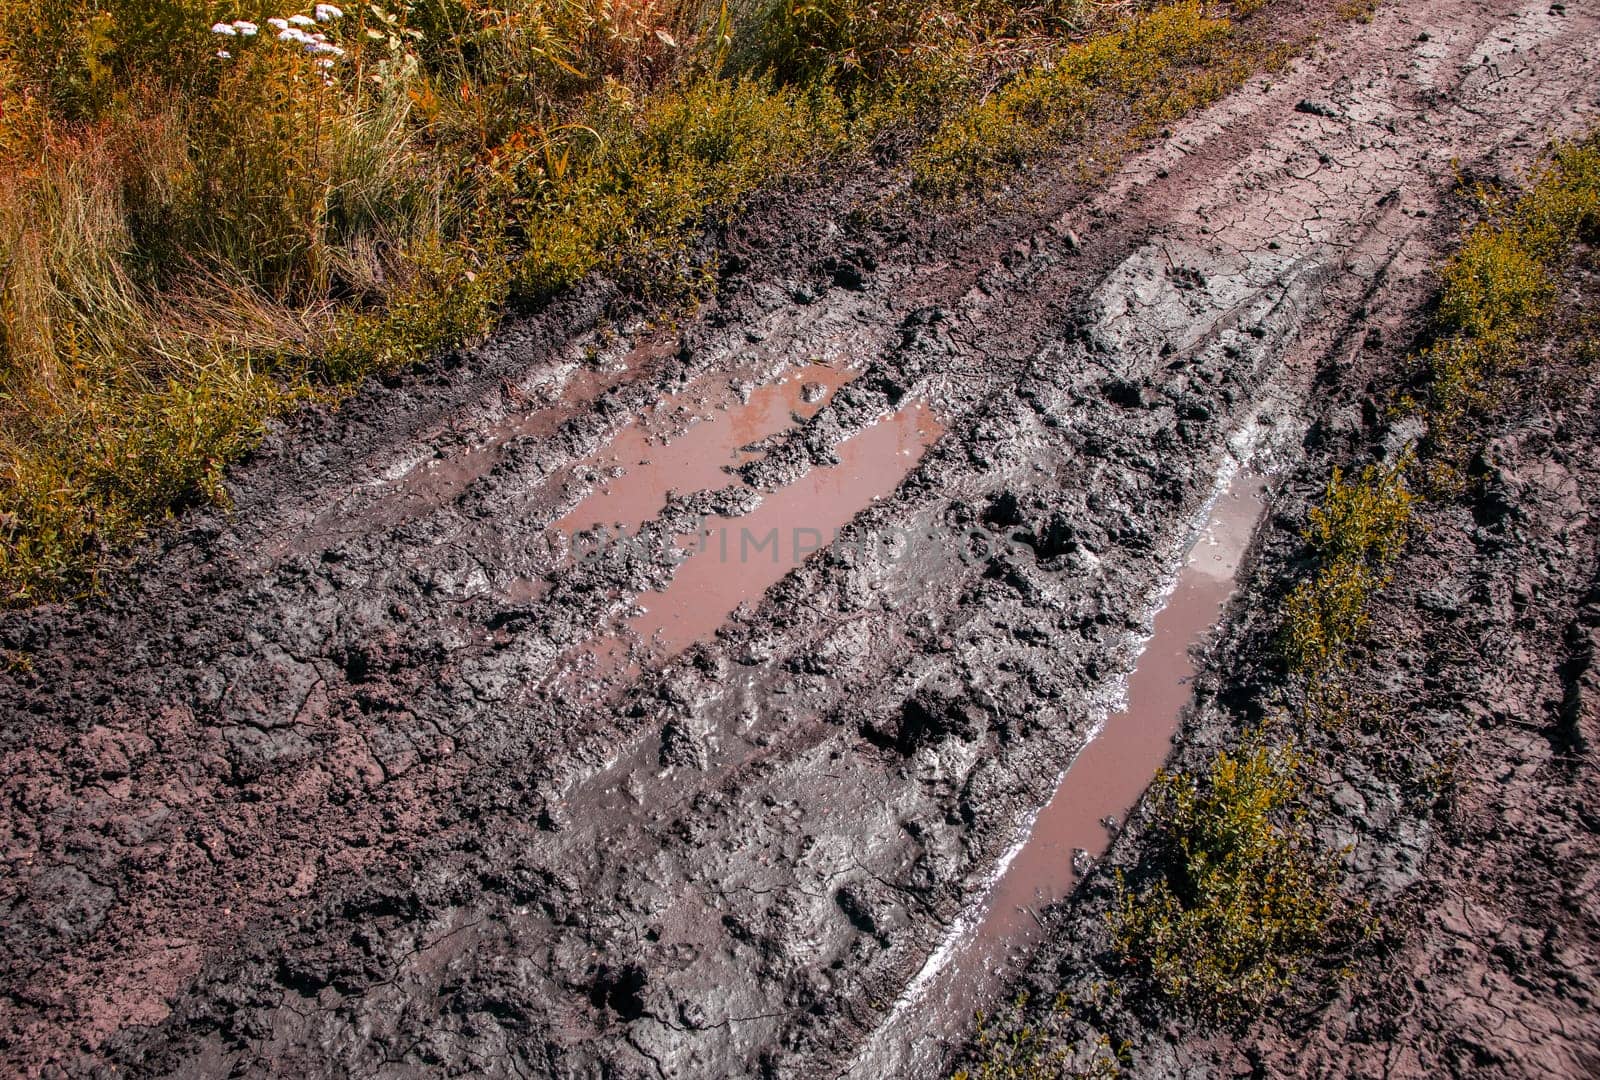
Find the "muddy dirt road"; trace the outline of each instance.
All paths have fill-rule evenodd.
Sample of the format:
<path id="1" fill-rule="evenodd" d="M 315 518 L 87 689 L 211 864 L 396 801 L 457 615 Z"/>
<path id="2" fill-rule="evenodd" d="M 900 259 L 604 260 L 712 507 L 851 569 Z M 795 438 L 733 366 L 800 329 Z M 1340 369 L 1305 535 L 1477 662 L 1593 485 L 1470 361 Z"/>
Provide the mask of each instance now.
<path id="1" fill-rule="evenodd" d="M 1384 311 L 1412 311 L 1453 228 L 1440 214 L 1454 171 L 1509 176 L 1554 137 L 1593 125 L 1600 82 L 1600 17 L 1590 6 L 1447 1 L 1332 26 L 1307 58 L 1180 125 L 1092 193 L 1063 165 L 993 212 L 941 221 L 901 209 L 851 217 L 866 185 L 764 204 L 729 235 L 719 298 L 675 331 L 602 332 L 605 288 L 591 286 L 483 348 L 372 387 L 338 413 L 300 418 L 235 478 L 236 510 L 188 518 L 104 602 L 4 616 L 0 644 L 27 660 L 0 681 L 4 938 L 0 942 L 0 1058 L 8 1072 L 212 1075 L 932 1075 L 978 1002 L 952 1001 L 941 1029 L 879 1034 L 906 987 L 985 888 L 1070 761 L 1112 710 L 1220 476 L 1244 462 L 1267 472 L 1298 459 L 1317 373 L 1342 363 Z M 1289 34 L 1320 11 L 1283 3 L 1275 16 Z"/>

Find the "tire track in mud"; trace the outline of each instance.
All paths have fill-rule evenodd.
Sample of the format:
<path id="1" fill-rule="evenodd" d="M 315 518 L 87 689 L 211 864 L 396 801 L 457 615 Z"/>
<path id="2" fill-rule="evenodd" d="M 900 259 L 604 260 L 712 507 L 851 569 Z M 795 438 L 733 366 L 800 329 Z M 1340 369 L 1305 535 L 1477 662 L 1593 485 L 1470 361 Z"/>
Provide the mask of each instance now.
<path id="1" fill-rule="evenodd" d="M 198 554 L 191 601 L 163 599 L 161 633 L 130 608 L 6 619 L 5 642 L 37 656 L 35 675 L 4 688 L 8 943 L 7 1059 L 21 1069 L 110 1053 L 133 1071 L 425 1072 L 466 1062 L 491 1076 L 575 1072 L 822 1075 L 849 1056 L 962 910 L 1119 688 L 1230 437 L 1250 421 L 1282 433 L 1267 443 L 1291 453 L 1307 382 L 1355 338 L 1371 294 L 1432 258 L 1451 161 L 1491 175 L 1528 159 L 1552 129 L 1580 129 L 1594 109 L 1596 18 L 1457 2 L 1345 29 L 1292 74 L 1248 86 L 1131 163 L 1104 194 L 1029 229 L 967 289 L 960 269 L 846 249 L 862 288 L 755 280 L 662 346 L 551 338 L 553 362 L 522 376 L 519 395 L 573 377 L 584 349 L 601 350 L 594 402 L 550 427 L 493 427 L 482 399 L 455 414 L 483 446 L 436 505 L 373 513 L 416 473 L 402 445 L 362 462 L 334 448 L 335 475 L 365 479 L 344 501 L 283 499 Z M 839 547 L 789 575 L 713 640 L 629 686 L 609 712 L 552 694 L 527 696 L 562 653 L 672 577 L 670 560 L 562 567 L 535 540 L 593 483 L 572 470 L 664 386 L 726 403 L 730 377 L 768 379 L 818 358 L 858 371 L 827 405 L 740 470 L 750 490 L 768 493 L 829 462 L 832 447 L 909 401 L 930 405 L 948 430 L 895 493 L 857 514 L 846 540 L 900 530 L 905 550 Z M 673 501 L 654 524 L 663 539 L 716 502 L 706 492 Z M 543 575 L 551 588 L 530 603 L 508 604 L 506 588 Z M 316 446 L 291 470 L 314 474 Z"/>

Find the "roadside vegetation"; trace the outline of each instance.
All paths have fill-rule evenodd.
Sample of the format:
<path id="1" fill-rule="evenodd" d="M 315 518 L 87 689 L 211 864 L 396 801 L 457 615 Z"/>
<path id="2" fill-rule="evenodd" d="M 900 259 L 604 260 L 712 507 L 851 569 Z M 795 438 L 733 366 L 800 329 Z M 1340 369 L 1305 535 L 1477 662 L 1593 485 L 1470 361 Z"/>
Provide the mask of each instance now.
<path id="1" fill-rule="evenodd" d="M 945 192 L 993 183 L 1015 169 L 1084 134 L 1093 120 L 1112 110 L 1126 111 L 1134 121 L 1123 138 L 1130 143 L 1151 134 L 1158 126 L 1220 96 L 1255 71 L 1282 61 L 1289 53 L 1288 47 L 1263 47 L 1244 42 L 1231 12 L 1194 3 L 1177 3 L 1155 9 L 1019 75 L 973 108 L 960 111 L 938 126 L 911 158 L 915 181 L 922 191 Z M 1080 162 L 1087 172 L 1112 169 L 1120 158 L 1115 146 L 1103 147 L 1099 159 Z"/>
<path id="2" fill-rule="evenodd" d="M 1305 825 L 1299 757 L 1293 749 L 1252 739 L 1237 754 L 1220 751 L 1202 776 L 1165 772 L 1157 776 L 1151 795 L 1156 825 L 1151 837 L 1163 875 L 1138 892 L 1119 881 L 1119 904 L 1112 916 L 1116 946 L 1162 994 L 1196 1017 L 1229 1022 L 1256 1011 L 1290 986 L 1307 951 L 1321 940 L 1337 910 L 1336 860 L 1318 847 Z"/>
<path id="3" fill-rule="evenodd" d="M 1444 269 L 1437 341 L 1421 355 L 1427 380 L 1419 396 L 1406 404 L 1421 411 L 1427 423 L 1425 481 L 1441 496 L 1460 490 L 1467 460 L 1476 448 L 1475 433 L 1484 420 L 1499 412 L 1514 389 L 1507 379 L 1525 366 L 1530 343 L 1537 338 L 1557 298 L 1560 275 L 1577 241 L 1594 242 L 1600 231 L 1600 136 L 1560 148 L 1531 178 L 1524 194 L 1516 194 L 1480 184 L 1473 193 L 1487 215 Z"/>
<path id="4" fill-rule="evenodd" d="M 1306 567 L 1285 598 L 1281 638 L 1289 705 L 1268 729 L 1248 735 L 1239 753 L 1223 751 L 1202 771 L 1159 775 L 1149 797 L 1151 853 L 1160 873 L 1152 883 L 1119 882 L 1117 902 L 1110 916 L 1116 947 L 1143 985 L 1190 1018 L 1207 1022 L 1241 1021 L 1292 988 L 1298 973 L 1348 939 L 1336 926 L 1361 908 L 1341 895 L 1337 854 L 1317 848 L 1308 830 L 1308 786 L 1302 756 L 1295 751 L 1345 719 L 1362 686 L 1361 644 L 1376 600 L 1413 532 L 1423 499 L 1450 500 L 1461 494 L 1466 462 L 1481 445 L 1487 425 L 1517 393 L 1507 377 L 1523 368 L 1549 322 L 1563 271 L 1578 243 L 1600 240 L 1600 141 L 1561 146 L 1531 175 L 1521 193 L 1476 189 L 1483 217 L 1445 267 L 1432 344 L 1420 353 L 1418 387 L 1397 405 L 1420 416 L 1426 432 L 1418 447 L 1390 465 L 1369 465 L 1354 474 L 1335 469 L 1304 533 Z"/>
<path id="5" fill-rule="evenodd" d="M 1150 125 L 1222 92 L 1271 56 L 1241 44 L 1240 21 L 1261 2 L 1092 5 L 1085 0 L 882 2 L 851 0 L 629 0 L 382 0 L 344 5 L 180 0 L 0 0 L 0 600 L 10 606 L 81 593 L 149 523 L 195 502 L 222 500 L 224 469 L 258 441 L 269 418 L 309 402 L 330 402 L 367 374 L 404 365 L 484 336 L 507 311 L 534 307 L 595 272 L 614 276 L 636 300 L 658 310 L 690 301 L 711 277 L 690 258 L 690 239 L 760 188 L 806 181 L 852 154 L 907 159 L 921 187 L 950 192 L 1044 153 L 1100 115 Z"/>
<path id="6" fill-rule="evenodd" d="M 1314 569 L 1292 589 L 1285 603 L 1284 647 L 1291 670 L 1316 683 L 1340 669 L 1368 626 L 1371 599 L 1389 582 L 1389 567 L 1402 553 L 1410 528 L 1415 496 L 1407 486 L 1404 473 L 1411 460 L 1409 456 L 1388 467 L 1370 465 L 1348 480 L 1341 469 L 1334 468 L 1321 503 L 1310 511 L 1305 538 L 1311 549 Z"/>
<path id="7" fill-rule="evenodd" d="M 997 1019 L 998 1025 L 980 1012 L 974 1038 L 975 1062 L 970 1069 L 957 1069 L 950 1080 L 1113 1080 L 1122 1075 L 1123 1058 L 1104 1036 L 1090 1045 L 1062 1045 L 1059 1030 L 1072 1014 L 1071 1004 L 1065 995 L 1058 995 L 1036 1026 L 1025 1019 L 1029 1001 L 1026 993 L 1018 995 Z"/>

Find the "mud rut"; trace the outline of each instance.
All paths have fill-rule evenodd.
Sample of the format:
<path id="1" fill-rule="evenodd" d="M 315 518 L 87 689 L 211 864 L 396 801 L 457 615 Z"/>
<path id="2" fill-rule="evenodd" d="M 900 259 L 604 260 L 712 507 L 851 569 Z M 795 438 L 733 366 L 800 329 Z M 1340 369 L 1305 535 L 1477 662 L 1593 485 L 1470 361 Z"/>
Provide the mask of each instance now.
<path id="1" fill-rule="evenodd" d="M 1452 170 L 1508 175 L 1554 136 L 1592 125 L 1600 76 L 1600 19 L 1593 10 L 1454 1 L 1339 28 L 1287 73 L 1252 83 L 1122 167 L 1106 189 L 1086 198 L 1066 173 L 991 219 L 839 229 L 825 203 L 767 207 L 727 239 L 735 258 L 718 299 L 676 333 L 609 337 L 591 330 L 606 296 L 590 289 L 480 350 L 372 389 L 335 417 L 304 417 L 240 475 L 233 515 L 196 515 L 102 604 L 6 617 L 0 642 L 33 658 L 2 684 L 5 813 L 3 1058 L 9 1071 L 215 1074 L 832 1075 L 848 1066 L 1119 694 L 1130 663 L 1227 454 L 1295 455 L 1314 374 L 1360 339 L 1367 310 L 1437 257 L 1449 231 L 1435 218 Z M 896 547 L 844 544 L 810 560 L 675 660 L 584 671 L 584 644 L 611 636 L 639 595 L 669 589 L 675 564 L 663 556 L 571 563 L 547 542 L 553 524 L 601 485 L 605 443 L 665 391 L 673 407 L 646 412 L 644 430 L 673 436 L 817 360 L 848 372 L 843 386 L 744 456 L 721 488 L 678 493 L 645 524 L 665 541 L 708 512 L 736 521 L 812 472 L 841 467 L 839 447 L 911 407 L 928 409 L 945 433 L 854 517 L 847 539 L 896 533 Z M 879 1040 L 858 1073 L 894 1076 L 903 1050 Z"/>

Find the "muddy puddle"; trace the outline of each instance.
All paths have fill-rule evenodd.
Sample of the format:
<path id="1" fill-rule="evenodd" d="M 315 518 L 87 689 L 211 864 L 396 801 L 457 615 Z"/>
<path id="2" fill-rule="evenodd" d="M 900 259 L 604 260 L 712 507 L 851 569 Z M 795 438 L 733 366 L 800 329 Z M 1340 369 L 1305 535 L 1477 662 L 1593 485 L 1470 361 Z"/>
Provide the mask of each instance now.
<path id="1" fill-rule="evenodd" d="M 563 364 L 544 371 L 521 388 L 506 384 L 501 391 L 512 399 L 514 407 L 508 414 L 483 429 L 473 440 L 448 451 L 436 450 L 424 459 L 401 463 L 356 497 L 351 505 L 340 504 L 323 513 L 308 527 L 273 548 L 274 558 L 289 554 L 315 554 L 346 537 L 392 528 L 416 519 L 460 496 L 472 483 L 489 474 L 507 445 L 518 438 L 550 438 L 566 423 L 590 410 L 609 392 L 646 377 L 676 348 L 675 337 L 649 337 L 611 364 L 593 366 L 579 363 Z M 444 431 L 422 436 L 425 444 L 444 438 Z"/>
<path id="2" fill-rule="evenodd" d="M 922 402 L 911 402 L 837 444 L 834 464 L 813 468 L 788 485 L 763 494 L 747 514 L 702 518 L 698 530 L 672 538 L 677 567 L 667 588 L 637 595 L 628 613 L 562 659 L 552 676 L 572 689 L 633 676 L 644 662 L 668 659 L 712 633 L 745 601 L 753 601 L 810 555 L 830 545 L 839 529 L 875 500 L 890 494 L 944 430 Z M 559 565 L 570 565 L 575 558 L 602 559 L 620 556 L 620 544 L 641 543 L 640 529 L 659 518 L 674 495 L 747 486 L 737 468 L 762 457 L 768 440 L 815 416 L 858 372 L 846 366 L 812 362 L 764 383 L 736 379 L 718 394 L 698 388 L 665 397 L 621 429 L 604 447 L 573 465 L 570 476 L 592 476 L 595 486 L 551 526 L 550 537 Z M 517 581 L 505 595 L 524 602 L 543 594 L 544 581 Z"/>
<path id="3" fill-rule="evenodd" d="M 732 470 L 760 455 L 754 445 L 814 415 L 856 373 L 848 368 L 813 363 L 748 391 L 748 400 L 712 410 L 698 409 L 684 394 L 666 398 L 639 421 L 624 427 L 605 448 L 581 462 L 578 468 L 592 470 L 600 476 L 599 486 L 553 525 L 554 530 L 569 537 L 603 525 L 613 529 L 635 530 L 661 513 L 671 492 L 683 493 L 724 488 L 739 482 Z M 691 411 L 688 428 L 680 434 L 665 436 L 657 429 L 683 410 Z"/>
<path id="4" fill-rule="evenodd" d="M 666 591 L 642 594 L 637 601 L 643 611 L 628 622 L 629 630 L 656 651 L 670 656 L 715 631 L 743 600 L 757 598 L 810 555 L 831 543 L 836 533 L 864 508 L 893 491 L 944 429 L 921 403 L 913 403 L 837 445 L 838 464 L 813 469 L 793 483 L 765 496 L 755 511 L 740 517 L 709 517 L 699 535 L 680 538 L 682 561 Z"/>
<path id="5" fill-rule="evenodd" d="M 984 898 L 961 919 L 897 1001 L 890 1016 L 869 1041 L 847 1075 L 864 1078 L 885 1075 L 934 1075 L 954 1045 L 966 1036 L 975 1009 L 988 1006 L 1002 990 L 1006 973 L 1042 939 L 1038 912 L 1069 895 L 1091 860 L 1105 853 L 1115 827 L 1131 809 L 1166 758 L 1182 712 L 1190 699 L 1195 666 L 1191 653 L 1213 628 L 1234 588 L 1236 575 L 1265 502 L 1265 479 L 1248 473 L 1237 475 L 1213 505 L 1129 679 L 1124 708 L 1108 717 L 1101 729 L 1074 760 L 1021 842 L 1001 860 L 1001 868 Z"/>
<path id="6" fill-rule="evenodd" d="M 892 493 L 944 429 L 923 402 L 912 402 L 836 445 L 837 463 L 813 468 L 791 483 L 764 495 L 753 510 L 740 516 L 708 516 L 698 531 L 674 538 L 678 565 L 667 588 L 637 595 L 631 613 L 613 633 L 586 644 L 569 657 L 560 675 L 600 681 L 634 674 L 642 663 L 672 658 L 698 640 L 709 637 L 744 601 L 754 601 L 811 555 L 829 546 L 842 528 L 871 503 Z M 681 489 L 675 477 L 698 477 L 708 466 L 683 464 L 675 442 L 669 455 L 656 446 L 629 483 L 601 489 L 562 520 L 633 528 L 659 514 L 670 491 L 712 486 L 714 481 L 689 479 Z M 690 431 L 708 431 L 694 446 L 702 452 L 750 459 L 742 448 L 787 426 L 778 411 L 794 406 L 784 388 L 791 384 L 815 401 L 822 385 L 816 369 L 804 369 L 786 383 L 773 385 L 763 401 L 752 398 L 752 414 L 723 425 L 706 424 Z M 725 483 L 742 484 L 737 476 L 717 473 Z M 839 384 L 850 375 L 835 372 Z"/>
<path id="7" fill-rule="evenodd" d="M 654 352 L 642 349 L 628 355 L 617 369 L 579 367 L 542 389 L 545 401 L 538 404 L 526 400 L 524 406 L 487 428 L 479 440 L 456 451 L 425 462 L 405 473 L 394 485 L 392 499 L 426 509 L 464 492 L 468 485 L 488 473 L 501 449 L 516 438 L 553 436 L 562 424 L 590 408 L 608 391 L 638 377 L 657 358 Z"/>

